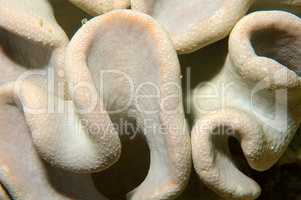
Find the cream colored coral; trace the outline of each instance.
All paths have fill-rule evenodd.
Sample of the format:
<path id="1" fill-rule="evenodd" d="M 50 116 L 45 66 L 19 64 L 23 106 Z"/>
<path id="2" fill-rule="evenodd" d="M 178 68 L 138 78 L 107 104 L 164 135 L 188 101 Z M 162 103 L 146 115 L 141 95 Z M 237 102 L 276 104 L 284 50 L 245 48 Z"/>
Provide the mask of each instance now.
<path id="1" fill-rule="evenodd" d="M 192 145 L 194 166 L 201 180 L 223 197 L 229 199 L 256 199 L 260 192 L 260 188 L 254 181 L 247 177 L 234 166 L 228 147 L 228 138 L 232 136 L 239 140 L 245 156 L 250 166 L 257 170 L 265 170 L 271 167 L 280 157 L 286 149 L 300 123 L 300 94 L 301 80 L 299 74 L 301 59 L 300 53 L 301 41 L 301 20 L 297 17 L 286 12 L 278 11 L 264 11 L 253 13 L 245 17 L 234 27 L 229 39 L 229 54 L 223 68 L 220 73 L 206 84 L 202 84 L 196 88 L 193 94 L 193 102 L 195 114 L 195 125 L 192 132 Z"/>
<path id="2" fill-rule="evenodd" d="M 176 48 L 179 53 L 190 53 L 219 40 L 227 36 L 235 24 L 248 10 L 254 1 L 252 0 L 228 0 L 230 1 L 216 0 L 201 1 L 195 0 L 186 1 L 178 0 L 132 0 L 131 5 L 132 9 L 147 13 L 153 17 L 165 27 L 170 34 Z"/>
<path id="3" fill-rule="evenodd" d="M 49 56 L 50 61 L 44 66 L 38 66 L 41 70 L 29 70 L 14 81 L 5 83 L 0 86 L 1 104 L 8 105 L 12 104 L 19 108 L 24 114 L 26 122 L 34 144 L 40 156 L 53 165 L 71 171 L 79 173 L 101 171 L 112 165 L 118 159 L 120 152 L 120 141 L 113 122 L 118 119 L 136 122 L 139 129 L 144 133 L 151 152 L 151 161 L 149 173 L 144 182 L 128 195 L 128 199 L 153 199 L 174 198 L 182 192 L 188 181 L 191 165 L 191 148 L 187 125 L 185 120 L 182 102 L 179 64 L 176 52 L 168 35 L 152 18 L 144 14 L 125 10 L 118 10 L 97 17 L 84 24 L 67 45 L 63 43 L 53 47 Z M 102 72 L 113 71 L 126 75 L 130 79 L 132 84 L 127 83 L 118 76 L 109 76 L 104 85 L 99 84 Z M 117 109 L 127 101 L 127 97 L 133 97 L 136 101 L 130 101 L 123 110 L 114 113 L 111 109 Z M 56 80 L 64 80 L 68 87 L 67 91 L 57 91 L 59 86 Z M 158 95 L 153 98 L 148 98 L 153 88 L 158 89 Z M 49 83 L 55 81 L 55 87 L 49 89 Z M 8 68 L 14 66 L 8 57 Z M 53 79 L 49 78 L 52 69 L 54 69 Z M 18 62 L 17 68 L 25 69 Z M 133 86 L 135 91 L 126 89 Z M 55 110 L 48 110 L 51 106 Z M 137 57 L 138 52 L 141 56 Z"/>

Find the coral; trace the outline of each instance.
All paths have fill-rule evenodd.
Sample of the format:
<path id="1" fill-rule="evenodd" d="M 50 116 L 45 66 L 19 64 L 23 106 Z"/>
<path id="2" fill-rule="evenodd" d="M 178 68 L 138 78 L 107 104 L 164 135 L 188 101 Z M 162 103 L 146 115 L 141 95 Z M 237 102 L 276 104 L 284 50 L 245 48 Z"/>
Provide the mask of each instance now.
<path id="1" fill-rule="evenodd" d="M 277 0 L 215 0 L 211 1 L 155 0 L 0 0 L 0 133 L 0 200 L 17 200 L 55 199 L 60 200 L 127 199 L 131 200 L 212 199 L 257 199 L 263 187 L 264 199 L 271 191 L 265 184 L 270 180 L 257 178 L 264 170 L 283 170 L 287 164 L 299 162 L 299 144 L 291 142 L 301 120 L 300 110 L 301 20 L 295 15 L 301 15 L 301 1 Z M 228 51 L 225 60 L 221 59 L 226 52 L 217 45 L 228 41 Z M 189 74 L 190 65 L 197 62 L 196 73 Z M 193 87 L 198 84 L 190 95 L 190 76 L 192 76 Z M 186 117 L 191 119 L 191 137 Z"/>
<path id="2" fill-rule="evenodd" d="M 142 11 L 152 16 L 161 23 L 168 30 L 176 48 L 179 53 L 190 53 L 207 45 L 226 37 L 229 33 L 235 24 L 242 16 L 246 14 L 249 8 L 252 4 L 254 0 L 232 0 L 228 1 L 218 0 L 213 1 L 207 0 L 201 3 L 196 0 L 192 0 L 188 2 L 179 0 L 154 0 L 150 1 L 146 0 L 131 0 L 132 9 Z"/>
<path id="3" fill-rule="evenodd" d="M 255 199 L 259 194 L 260 190 L 257 184 L 240 173 L 231 160 L 228 147 L 227 140 L 230 136 L 237 138 L 241 143 L 242 149 L 251 167 L 258 170 L 265 170 L 271 167 L 280 157 L 284 152 L 293 136 L 300 122 L 300 79 L 298 75 L 299 71 L 301 38 L 301 22 L 298 17 L 281 11 L 264 11 L 251 14 L 243 18 L 234 28 L 230 35 L 229 42 L 229 54 L 223 68 L 217 76 L 207 83 L 195 88 L 193 101 L 196 123 L 192 132 L 192 144 L 194 165 L 198 174 L 204 182 L 225 197 L 239 199 Z"/>

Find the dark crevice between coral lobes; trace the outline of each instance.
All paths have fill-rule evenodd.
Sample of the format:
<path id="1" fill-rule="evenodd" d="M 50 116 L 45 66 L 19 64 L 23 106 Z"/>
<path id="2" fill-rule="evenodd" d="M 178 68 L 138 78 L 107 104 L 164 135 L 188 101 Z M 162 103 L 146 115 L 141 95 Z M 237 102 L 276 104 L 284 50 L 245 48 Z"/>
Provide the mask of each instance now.
<path id="1" fill-rule="evenodd" d="M 251 42 L 253 47 L 255 51 L 258 56 L 262 56 L 270 58 L 280 63 L 296 73 L 296 74 L 301 75 L 301 36 L 296 36 L 296 34 L 291 32 L 295 30 L 292 30 L 288 27 L 288 30 L 282 30 L 275 27 L 269 27 L 252 33 L 251 38 Z"/>
<path id="2" fill-rule="evenodd" d="M 0 45 L 3 49 L 7 57 L 16 64 L 28 69 L 37 69 L 37 68 L 41 69 L 47 67 L 48 64 L 51 56 L 52 49 L 41 43 L 35 42 L 5 30 L 0 28 Z"/>
<path id="3" fill-rule="evenodd" d="M 0 189 L 4 191 L 1 192 L 4 192 L 4 196 L 5 194 L 8 199 L 9 200 L 15 200 L 11 194 L 10 193 L 8 189 L 9 188 L 4 187 L 4 186 L 0 181 Z"/>
<path id="4" fill-rule="evenodd" d="M 65 1 L 59 0 L 50 0 L 50 2 L 54 11 L 54 14 L 56 19 L 58 23 L 63 29 L 65 31 L 69 38 L 73 38 L 72 37 L 83 24 L 88 20 L 92 18 L 92 16 L 91 16 L 75 6 L 73 4 L 66 0 Z"/>

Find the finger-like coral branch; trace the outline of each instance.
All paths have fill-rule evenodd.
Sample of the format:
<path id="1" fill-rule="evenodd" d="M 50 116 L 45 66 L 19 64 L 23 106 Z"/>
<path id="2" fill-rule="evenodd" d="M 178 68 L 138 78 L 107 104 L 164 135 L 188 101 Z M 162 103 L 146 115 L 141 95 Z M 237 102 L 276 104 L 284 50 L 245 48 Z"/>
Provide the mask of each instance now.
<path id="1" fill-rule="evenodd" d="M 247 115 L 242 110 L 228 109 L 206 115 L 206 118 L 197 121 L 193 129 L 192 134 L 193 157 L 195 168 L 202 181 L 208 185 L 212 186 L 212 189 L 216 191 L 224 197 L 228 199 L 256 199 L 260 193 L 260 187 L 251 179 L 247 177 L 238 170 L 231 159 L 230 151 L 228 148 L 228 141 L 229 137 L 234 137 L 240 141 L 244 154 L 251 166 L 256 166 L 258 159 L 262 154 L 264 143 L 263 145 L 264 139 L 262 134 L 263 130 L 256 120 Z"/>

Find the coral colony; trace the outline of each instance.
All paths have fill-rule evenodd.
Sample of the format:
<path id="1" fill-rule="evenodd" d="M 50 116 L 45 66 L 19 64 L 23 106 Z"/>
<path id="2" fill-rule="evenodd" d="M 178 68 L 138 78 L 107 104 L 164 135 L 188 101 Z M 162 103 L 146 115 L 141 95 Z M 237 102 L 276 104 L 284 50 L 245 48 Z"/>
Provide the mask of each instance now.
<path id="1" fill-rule="evenodd" d="M 301 1 L 257 0 L 75 0 L 0 0 L 0 200 L 106 200 L 110 199 L 147 200 L 182 200 L 209 199 L 255 200 L 266 191 L 250 174 L 250 170 L 260 174 L 278 165 L 280 160 L 288 160 L 288 153 L 301 119 L 301 18 Z M 298 154 L 291 153 L 290 158 L 291 162 L 298 162 Z M 234 151 L 233 137 L 241 152 Z M 191 78 L 195 84 L 188 86 Z M 193 67 L 188 63 L 197 63 Z"/>

